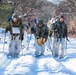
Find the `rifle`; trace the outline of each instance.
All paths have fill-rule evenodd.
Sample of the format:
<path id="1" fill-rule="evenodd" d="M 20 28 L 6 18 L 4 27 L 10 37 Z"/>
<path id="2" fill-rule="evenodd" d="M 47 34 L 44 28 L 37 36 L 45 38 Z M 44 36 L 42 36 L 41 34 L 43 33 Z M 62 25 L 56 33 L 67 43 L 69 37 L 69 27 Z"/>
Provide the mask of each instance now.
<path id="1" fill-rule="evenodd" d="M 68 42 L 70 42 L 68 38 L 66 38 Z"/>

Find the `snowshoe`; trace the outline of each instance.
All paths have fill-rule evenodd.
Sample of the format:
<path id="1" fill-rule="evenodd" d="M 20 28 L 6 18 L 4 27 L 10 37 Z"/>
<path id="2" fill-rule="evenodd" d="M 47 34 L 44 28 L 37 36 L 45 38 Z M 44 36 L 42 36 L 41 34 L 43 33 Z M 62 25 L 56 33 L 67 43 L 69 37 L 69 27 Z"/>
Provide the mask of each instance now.
<path id="1" fill-rule="evenodd" d="M 10 53 L 9 55 L 8 53 L 7 58 L 11 59 L 12 57 Z"/>
<path id="2" fill-rule="evenodd" d="M 52 53 L 53 57 L 56 58 L 58 58 L 58 54 L 53 55 Z"/>
<path id="3" fill-rule="evenodd" d="M 40 58 L 38 57 L 43 56 L 45 55 L 42 53 L 39 55 L 35 55 L 36 58 Z"/>
<path id="4" fill-rule="evenodd" d="M 11 59 L 12 58 L 19 58 L 19 54 L 18 53 L 14 53 L 12 54 L 8 54 L 7 57 Z"/>

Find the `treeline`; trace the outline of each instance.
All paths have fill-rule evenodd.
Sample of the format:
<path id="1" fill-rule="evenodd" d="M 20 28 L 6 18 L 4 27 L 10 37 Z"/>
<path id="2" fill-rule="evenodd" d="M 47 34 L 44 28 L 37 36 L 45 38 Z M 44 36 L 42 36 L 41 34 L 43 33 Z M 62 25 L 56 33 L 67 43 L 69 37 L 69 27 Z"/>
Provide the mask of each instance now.
<path id="1" fill-rule="evenodd" d="M 2 24 L 2 27 L 5 28 L 8 23 L 7 21 L 9 16 L 10 17 L 12 15 L 13 11 L 13 7 L 11 5 L 3 3 L 0 2 L 0 24 Z"/>
<path id="2" fill-rule="evenodd" d="M 67 23 L 68 27 L 68 33 L 72 35 L 71 36 L 73 35 L 76 36 L 76 24 L 75 26 L 76 22 L 76 0 L 63 0 L 58 4 L 56 5 L 52 3 L 47 1 L 48 0 L 8 0 L 4 1 L 6 0 L 0 0 L 3 2 L 0 2 L 0 22 L 4 23 L 3 24 L 3 27 L 5 27 L 5 26 L 7 22 L 6 23 L 8 16 L 9 18 L 14 11 L 19 14 L 24 15 L 26 13 L 30 14 L 28 13 L 35 14 L 38 18 L 43 19 L 44 19 L 45 23 L 46 23 L 51 16 L 56 15 L 57 16 L 61 14 L 61 13 L 64 14 L 66 23 Z M 30 7 L 30 11 L 29 9 Z M 4 3 L 6 4 L 3 4 Z"/>

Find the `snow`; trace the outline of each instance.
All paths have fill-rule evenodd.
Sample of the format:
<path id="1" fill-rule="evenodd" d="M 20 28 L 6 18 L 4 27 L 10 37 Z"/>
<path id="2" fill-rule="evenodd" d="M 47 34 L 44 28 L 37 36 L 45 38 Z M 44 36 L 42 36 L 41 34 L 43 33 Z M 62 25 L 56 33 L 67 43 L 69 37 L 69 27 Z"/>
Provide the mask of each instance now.
<path id="1" fill-rule="evenodd" d="M 74 72 L 76 72 L 76 62 L 75 64 L 76 60 L 75 58 L 72 59 L 67 61 L 66 64 L 64 61 L 63 63 L 66 67 Z"/>
<path id="2" fill-rule="evenodd" d="M 61 59 L 53 58 L 52 54 L 51 56 L 51 52 L 52 51 L 48 50 L 49 51 L 45 50 L 45 55 L 38 58 L 35 58 L 34 54 L 35 50 L 34 43 L 34 36 L 29 34 L 29 35 L 26 36 L 26 33 L 25 35 L 27 38 L 26 37 L 22 44 L 27 46 L 22 50 L 21 49 L 20 57 L 18 58 L 12 59 L 14 58 L 8 59 L 7 57 L 8 51 L 9 37 L 7 33 L 7 36 L 5 46 L 4 43 L 4 41 L 3 41 L 5 37 L 4 38 L 4 34 L 1 34 L 3 37 L 0 36 L 1 37 L 0 44 L 0 75 L 76 75 L 76 38 L 69 38 L 70 42 L 67 43 L 67 53 L 65 58 Z M 27 50 L 28 43 L 29 41 L 29 47 Z M 4 46 L 4 51 L 3 52 L 3 48 Z"/>

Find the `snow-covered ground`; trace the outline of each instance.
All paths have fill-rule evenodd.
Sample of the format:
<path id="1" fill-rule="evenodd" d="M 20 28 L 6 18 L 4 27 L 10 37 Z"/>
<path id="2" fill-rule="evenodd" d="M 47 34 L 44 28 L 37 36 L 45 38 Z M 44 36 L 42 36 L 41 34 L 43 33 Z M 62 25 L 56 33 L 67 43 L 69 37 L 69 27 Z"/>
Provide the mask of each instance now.
<path id="1" fill-rule="evenodd" d="M 24 42 L 22 43 L 27 45 L 27 42 L 29 42 L 30 38 L 31 39 L 29 47 L 29 49 L 28 49 L 25 47 L 22 51 L 21 49 L 20 57 L 18 58 L 13 59 L 12 57 L 12 59 L 8 59 L 7 56 L 8 52 L 8 48 L 9 38 L 7 34 L 7 36 L 6 40 L 7 38 L 5 45 L 4 44 L 4 36 L 2 37 L 0 36 L 1 37 L 0 44 L 0 75 L 76 75 L 76 39 L 74 38 L 70 39 L 70 42 L 67 43 L 67 53 L 66 58 L 62 59 L 54 59 L 51 54 L 50 50 L 46 51 L 48 50 L 45 50 L 45 56 L 42 56 L 38 58 L 35 58 L 34 55 L 35 48 L 34 47 L 34 37 L 29 35 L 26 37 L 28 38 L 27 41 L 23 41 Z M 3 49 L 4 46 L 4 51 Z M 2 35 L 4 35 L 3 33 Z"/>

